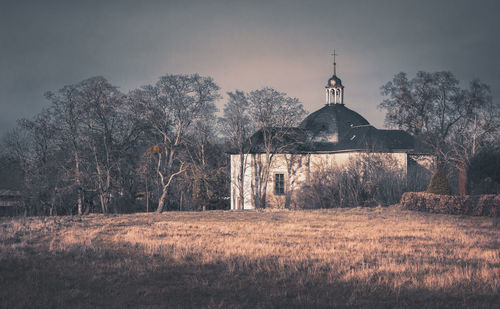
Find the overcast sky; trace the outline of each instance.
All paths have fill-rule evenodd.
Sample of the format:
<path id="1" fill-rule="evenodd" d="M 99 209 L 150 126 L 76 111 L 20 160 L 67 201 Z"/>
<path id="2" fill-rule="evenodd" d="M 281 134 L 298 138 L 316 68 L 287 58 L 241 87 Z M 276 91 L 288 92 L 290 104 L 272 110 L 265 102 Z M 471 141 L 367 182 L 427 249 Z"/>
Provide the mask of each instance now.
<path id="1" fill-rule="evenodd" d="M 412 76 L 419 70 L 432 71 L 449 70 L 466 85 L 472 78 L 478 78 L 491 86 L 496 102 L 500 97 L 500 17 L 500 1 L 414 1 L 271 1 L 145 1 L 100 1 L 0 0 L 0 135 L 15 126 L 16 119 L 33 116 L 49 105 L 42 93 L 101 74 L 124 92 L 153 82 L 166 73 L 198 73 L 213 77 L 223 93 L 236 90 L 250 91 L 265 86 L 270 86 L 299 99 L 310 113 L 325 104 L 324 87 L 332 72 L 332 50 L 337 50 L 337 74 L 345 84 L 345 105 L 360 113 L 376 127 L 383 127 L 384 113 L 375 107 L 381 102 L 380 87 L 402 70 Z M 222 108 L 227 96 L 217 103 Z"/>

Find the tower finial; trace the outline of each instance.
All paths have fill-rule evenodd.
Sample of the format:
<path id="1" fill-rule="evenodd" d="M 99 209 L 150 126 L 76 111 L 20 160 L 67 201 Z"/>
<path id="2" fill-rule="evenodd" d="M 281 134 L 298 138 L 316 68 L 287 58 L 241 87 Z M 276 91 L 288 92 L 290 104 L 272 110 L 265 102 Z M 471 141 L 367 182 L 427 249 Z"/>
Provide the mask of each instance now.
<path id="1" fill-rule="evenodd" d="M 333 65 L 334 67 L 334 75 L 336 75 L 336 57 L 338 54 L 337 55 L 334 48 L 334 53 L 330 55 L 333 55 L 334 59 Z"/>

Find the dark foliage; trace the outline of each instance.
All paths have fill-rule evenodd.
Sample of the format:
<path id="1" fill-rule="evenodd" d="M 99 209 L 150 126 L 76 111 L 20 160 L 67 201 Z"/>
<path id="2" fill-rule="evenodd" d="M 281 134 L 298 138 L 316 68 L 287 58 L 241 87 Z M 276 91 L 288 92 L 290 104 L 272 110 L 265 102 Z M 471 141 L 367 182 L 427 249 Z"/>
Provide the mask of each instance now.
<path id="1" fill-rule="evenodd" d="M 7 155 L 0 155 L 0 189 L 18 189 L 22 187 L 23 181 L 23 172 L 19 160 L 18 160 Z"/>
<path id="2" fill-rule="evenodd" d="M 432 176 L 427 191 L 429 193 L 445 195 L 449 195 L 451 194 L 451 190 L 447 180 L 446 175 L 442 170 L 443 169 L 437 169 Z"/>
<path id="3" fill-rule="evenodd" d="M 468 167 L 469 183 L 468 183 L 470 194 L 500 194 L 500 146 L 494 147 L 484 149 L 475 155 L 471 160 Z"/>

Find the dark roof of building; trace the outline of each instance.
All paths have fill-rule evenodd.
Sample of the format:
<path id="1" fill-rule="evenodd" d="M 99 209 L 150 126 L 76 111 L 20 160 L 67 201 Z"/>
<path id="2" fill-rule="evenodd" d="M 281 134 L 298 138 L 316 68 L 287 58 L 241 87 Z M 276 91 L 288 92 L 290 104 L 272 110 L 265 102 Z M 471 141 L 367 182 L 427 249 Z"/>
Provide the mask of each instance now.
<path id="1" fill-rule="evenodd" d="M 415 152 L 415 151 L 426 152 L 424 149 L 415 149 L 415 138 L 409 134 L 401 130 L 379 130 L 370 125 L 351 127 L 340 142 L 317 141 L 311 140 L 309 131 L 299 128 L 267 128 L 264 132 L 262 129 L 256 132 L 250 139 L 246 146 L 245 152 L 254 153 L 262 153 L 266 151 L 266 147 L 264 143 L 264 134 L 269 134 L 268 141 L 271 141 L 270 146 L 271 152 L 288 153 L 340 152 L 355 151 L 390 152 L 398 151 Z M 233 151 L 230 153 L 237 153 Z"/>
<path id="2" fill-rule="evenodd" d="M 352 127 L 345 135 L 343 139 L 338 142 L 311 142 L 309 149 L 313 152 L 334 152 L 357 151 L 390 152 L 395 151 L 414 151 L 415 138 L 402 130 L 379 130 L 370 125 Z"/>
<path id="3" fill-rule="evenodd" d="M 330 105 L 326 105 L 322 108 L 312 113 L 303 120 L 299 127 L 308 131 L 312 140 L 316 142 L 339 142 L 351 128 L 355 126 L 368 125 L 369 123 L 366 119 L 357 113 L 341 104 L 332 104 Z"/>
<path id="4" fill-rule="evenodd" d="M 270 145 L 275 149 L 286 150 L 290 151 L 302 149 L 307 143 L 307 137 L 306 133 L 303 129 L 294 127 L 277 128 L 273 127 L 268 127 L 270 128 L 260 129 L 250 138 L 252 149 L 255 149 L 264 147 L 264 138 L 267 134 L 267 141 L 271 141 Z"/>
<path id="5" fill-rule="evenodd" d="M 258 130 L 251 136 L 244 146 L 245 152 L 252 153 L 262 153 L 266 152 L 266 147 L 269 146 L 270 152 L 281 152 L 285 153 L 296 152 L 310 152 L 311 150 L 306 131 L 300 128 L 294 127 L 279 128 L 273 127 L 269 127 L 267 128 Z M 228 152 L 231 153 L 238 153 L 235 149 Z M 268 145 L 265 144 L 267 140 Z"/>
<path id="6" fill-rule="evenodd" d="M 353 149 L 351 150 L 359 149 L 377 151 L 384 151 L 414 149 L 414 138 L 409 134 L 401 130 L 379 130 L 370 125 L 362 126 L 352 127 L 346 134 L 342 140 L 338 143 L 337 147 L 344 150 Z"/>
<path id="7" fill-rule="evenodd" d="M 402 130 L 379 130 L 372 126 L 362 116 L 340 104 L 326 106 L 308 116 L 299 127 L 277 128 L 271 127 L 259 130 L 252 135 L 245 147 L 245 152 L 254 153 L 262 153 L 266 151 L 264 143 L 264 135 L 268 136 L 267 140 L 271 142 L 270 147 L 272 152 L 285 153 L 343 152 L 352 151 L 395 152 L 402 151 L 412 153 L 428 153 L 428 149 L 413 136 Z M 229 153 L 237 153 L 233 151 Z"/>

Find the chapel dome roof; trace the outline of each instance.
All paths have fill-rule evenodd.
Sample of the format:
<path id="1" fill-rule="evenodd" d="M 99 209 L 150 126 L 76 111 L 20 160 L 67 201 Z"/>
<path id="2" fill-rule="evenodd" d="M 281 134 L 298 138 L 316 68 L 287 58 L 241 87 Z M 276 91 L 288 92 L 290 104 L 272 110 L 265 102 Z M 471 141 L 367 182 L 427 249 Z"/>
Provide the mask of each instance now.
<path id="1" fill-rule="evenodd" d="M 326 87 L 337 86 L 343 87 L 341 79 L 335 75 L 334 75 L 329 79 L 328 79 Z"/>
<path id="2" fill-rule="evenodd" d="M 346 107 L 342 104 L 330 104 L 312 113 L 303 120 L 299 127 L 308 131 L 313 141 L 330 142 L 337 142 L 342 139 L 347 132 L 353 127 L 358 126 L 369 125 L 369 122 L 363 117 L 354 111 Z"/>

